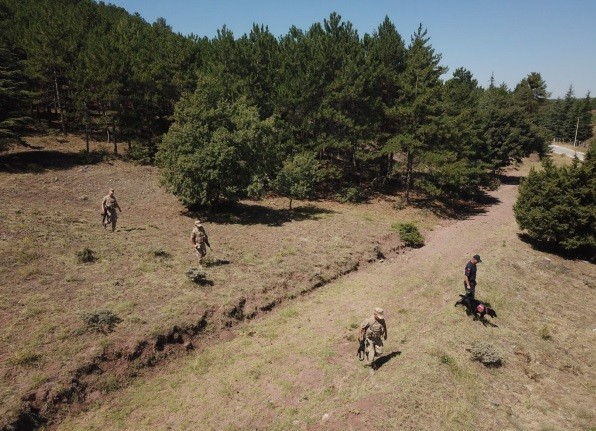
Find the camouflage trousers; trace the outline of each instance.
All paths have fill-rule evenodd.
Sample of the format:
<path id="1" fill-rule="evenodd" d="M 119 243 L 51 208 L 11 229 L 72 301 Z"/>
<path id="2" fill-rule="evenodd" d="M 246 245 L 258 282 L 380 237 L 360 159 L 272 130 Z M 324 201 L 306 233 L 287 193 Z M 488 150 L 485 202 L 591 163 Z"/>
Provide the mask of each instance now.
<path id="1" fill-rule="evenodd" d="M 368 359 L 368 364 L 372 364 L 374 362 L 375 358 L 380 357 L 383 353 L 383 342 L 381 338 L 370 338 L 366 337 L 366 348 L 365 352 Z"/>
<path id="2" fill-rule="evenodd" d="M 202 244 L 197 244 L 195 248 L 195 253 L 197 256 L 199 263 L 200 266 L 202 266 L 203 260 L 206 254 L 206 247 L 205 243 L 200 243 Z"/>
<path id="3" fill-rule="evenodd" d="M 110 223 L 113 231 L 115 230 L 117 218 L 117 213 L 115 208 L 106 208 L 105 212 L 102 213 L 102 225 L 107 228 L 107 223 Z"/>

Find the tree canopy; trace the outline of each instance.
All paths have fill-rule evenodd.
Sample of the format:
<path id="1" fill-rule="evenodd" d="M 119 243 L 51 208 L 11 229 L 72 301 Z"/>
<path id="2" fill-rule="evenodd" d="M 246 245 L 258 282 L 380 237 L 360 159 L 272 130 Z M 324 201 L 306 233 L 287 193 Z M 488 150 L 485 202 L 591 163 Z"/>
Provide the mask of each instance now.
<path id="1" fill-rule="evenodd" d="M 576 159 L 570 167 L 556 167 L 550 158 L 544 160 L 541 170 L 532 170 L 520 185 L 519 196 L 514 208 L 516 219 L 520 227 L 536 243 L 566 252 L 577 253 L 591 259 L 596 258 L 596 143 L 592 145 L 583 164 Z"/>
<path id="2" fill-rule="evenodd" d="M 164 183 L 187 205 L 213 205 L 219 201 L 259 195 L 280 189 L 282 168 L 298 164 L 297 154 L 315 158 L 322 179 L 316 190 L 330 193 L 351 186 L 368 192 L 380 187 L 402 191 L 406 203 L 415 195 L 452 200 L 473 198 L 492 185 L 497 172 L 533 151 L 546 154 L 548 140 L 556 138 L 585 140 L 591 136 L 593 99 L 575 99 L 571 88 L 565 100 L 550 100 L 546 84 L 538 72 L 528 73 L 513 90 L 492 83 L 485 90 L 467 69 L 457 67 L 450 78 L 431 42 L 429 31 L 420 25 L 406 42 L 388 16 L 372 34 L 361 35 L 336 12 L 305 30 L 291 27 L 286 34 L 276 38 L 265 25 L 254 25 L 249 33 L 237 37 L 224 25 L 212 39 L 174 33 L 162 17 L 151 23 L 118 7 L 93 0 L 3 0 L 0 9 L 0 137 L 5 149 L 30 117 L 38 127 L 53 127 L 64 133 L 83 133 L 107 139 L 117 153 L 119 143 L 127 142 L 130 156 L 141 155 L 144 162 L 157 162 L 162 169 Z"/>

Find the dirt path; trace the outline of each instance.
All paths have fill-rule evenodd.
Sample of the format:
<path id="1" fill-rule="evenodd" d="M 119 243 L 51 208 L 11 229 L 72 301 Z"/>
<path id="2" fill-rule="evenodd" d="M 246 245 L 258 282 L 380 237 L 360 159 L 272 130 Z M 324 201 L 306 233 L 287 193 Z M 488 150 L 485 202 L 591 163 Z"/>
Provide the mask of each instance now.
<path id="1" fill-rule="evenodd" d="M 243 325 L 226 336 L 227 341 L 166 365 L 155 378 L 140 381 L 83 414 L 64 422 L 60 429 L 116 430 L 155 429 L 361 430 L 373 426 L 388 429 L 469 430 L 470 424 L 482 422 L 484 428 L 505 430 L 588 429 L 594 424 L 594 328 L 595 322 L 594 266 L 584 262 L 571 262 L 535 251 L 518 239 L 512 208 L 518 191 L 515 185 L 504 185 L 492 195 L 499 203 L 468 219 L 445 224 L 427 235 L 425 247 L 351 274 L 298 301 L 273 311 L 269 316 Z M 385 307 L 389 331 L 382 367 L 374 374 L 355 358 L 357 325 L 376 306 Z M 478 266 L 478 297 L 491 303 L 500 316 L 486 327 L 452 306 L 462 288 L 463 266 L 473 253 L 480 253 L 484 262 Z M 475 342 L 488 343 L 501 355 L 506 366 L 492 370 L 472 361 L 466 349 Z"/>

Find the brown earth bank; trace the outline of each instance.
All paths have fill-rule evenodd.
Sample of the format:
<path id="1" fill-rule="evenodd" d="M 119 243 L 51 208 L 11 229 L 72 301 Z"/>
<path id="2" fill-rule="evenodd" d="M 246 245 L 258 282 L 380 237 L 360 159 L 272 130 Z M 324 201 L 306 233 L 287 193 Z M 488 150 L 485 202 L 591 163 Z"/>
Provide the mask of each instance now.
<path id="1" fill-rule="evenodd" d="M 373 428 L 400 430 L 465 430 L 478 427 L 502 430 L 591 430 L 596 426 L 594 372 L 596 321 L 595 305 L 596 272 L 592 264 L 546 254 L 521 241 L 512 210 L 518 191 L 514 180 L 492 194 L 496 203 L 473 217 L 444 224 L 439 228 L 426 233 L 426 246 L 351 273 L 295 301 L 286 303 L 261 318 L 241 323 L 230 329 L 224 342 L 204 345 L 201 350 L 159 366 L 155 373 L 86 406 L 86 410 L 66 419 L 58 428 L 64 430 L 358 430 Z M 356 327 L 377 305 L 385 308 L 389 334 L 377 371 L 365 367 L 356 359 Z M 477 296 L 496 310 L 498 317 L 484 321 L 474 320 L 454 304 L 462 288 L 463 267 L 471 255 L 478 252 L 484 261 L 479 265 Z"/>
<path id="2" fill-rule="evenodd" d="M 232 212 L 220 214 L 190 214 L 160 186 L 158 169 L 130 164 L 118 158 L 82 156 L 83 140 L 59 135 L 27 138 L 27 145 L 0 156 L 0 220 L 0 275 L 4 282 L 0 289 L 0 429 L 12 427 L 27 429 L 59 420 L 68 409 L 84 406 L 123 386 L 150 367 L 226 335 L 237 323 L 267 313 L 279 304 L 295 298 L 374 261 L 392 258 L 405 250 L 390 225 L 396 222 L 416 222 L 424 232 L 433 228 L 440 220 L 428 210 L 394 210 L 391 197 L 378 197 L 363 205 L 342 205 L 332 201 L 298 202 L 294 211 L 287 210 L 287 200 L 278 198 L 242 203 Z M 207 279 L 199 285 L 189 280 L 185 272 L 196 265 L 189 238 L 194 218 L 203 218 L 214 250 L 208 257 Z M 100 226 L 100 200 L 112 186 L 123 210 L 114 234 Z M 90 316 L 114 318 L 109 324 L 89 326 Z M 112 147 L 92 141 L 91 150 L 106 154 Z M 88 248 L 95 260 L 81 264 L 77 259 Z"/>

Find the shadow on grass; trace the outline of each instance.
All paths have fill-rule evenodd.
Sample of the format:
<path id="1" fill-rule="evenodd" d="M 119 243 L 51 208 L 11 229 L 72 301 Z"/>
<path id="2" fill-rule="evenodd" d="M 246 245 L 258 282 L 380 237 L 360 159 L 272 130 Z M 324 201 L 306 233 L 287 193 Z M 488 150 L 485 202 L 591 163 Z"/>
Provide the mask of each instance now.
<path id="1" fill-rule="evenodd" d="M 274 209 L 258 204 L 251 204 L 238 203 L 224 208 L 220 208 L 220 212 L 202 216 L 201 214 L 189 211 L 185 215 L 195 218 L 204 219 L 220 224 L 229 224 L 252 225 L 262 224 L 269 226 L 281 226 L 286 223 L 294 221 L 299 221 L 315 219 L 324 214 L 332 214 L 336 212 L 313 206 L 305 206 L 297 207 L 292 210 L 286 209 Z"/>
<path id="2" fill-rule="evenodd" d="M 200 287 L 213 286 L 215 281 L 207 278 L 207 273 L 201 268 L 191 268 L 185 273 L 193 283 Z"/>
<path id="3" fill-rule="evenodd" d="M 232 262 L 231 261 L 226 259 L 214 258 L 215 259 L 205 261 L 204 264 L 205 267 L 216 267 L 221 266 L 228 265 Z"/>
<path id="4" fill-rule="evenodd" d="M 24 151 L 0 155 L 0 172 L 17 173 L 39 173 L 50 170 L 60 170 L 69 169 L 76 166 L 83 165 L 96 164 L 104 160 L 109 157 L 115 157 L 102 152 L 83 152 L 77 153 L 48 150 L 40 151 Z"/>
<path id="5" fill-rule="evenodd" d="M 143 231 L 147 230 L 146 228 L 142 227 L 128 227 L 126 228 L 121 228 L 117 229 L 120 231 L 120 230 L 125 232 L 138 231 Z"/>
<path id="6" fill-rule="evenodd" d="M 487 212 L 487 207 L 499 204 L 501 200 L 483 192 L 473 201 L 456 201 L 444 199 L 418 199 L 413 202 L 413 206 L 419 209 L 426 209 L 430 210 L 439 217 L 458 220 L 465 220 L 470 218 Z"/>
<path id="7" fill-rule="evenodd" d="M 400 351 L 395 351 L 383 356 L 382 356 L 375 360 L 374 367 L 372 367 L 376 370 L 377 370 L 392 359 L 398 356 L 403 352 Z"/>
<path id="8" fill-rule="evenodd" d="M 553 244 L 547 244 L 536 240 L 526 233 L 518 233 L 518 237 L 521 241 L 530 245 L 534 249 L 546 253 L 555 255 L 568 260 L 585 260 L 591 263 L 596 263 L 596 247 L 588 247 L 588 246 L 575 250 L 563 250 Z"/>
<path id="9" fill-rule="evenodd" d="M 506 185 L 520 185 L 521 181 L 523 177 L 518 175 L 508 175 L 502 174 L 498 176 L 498 178 L 500 183 Z"/>
<path id="10" fill-rule="evenodd" d="M 484 318 L 480 318 L 476 319 L 479 320 L 484 326 L 488 326 L 496 328 L 499 326 L 491 322 L 485 318 L 483 317 Z"/>

